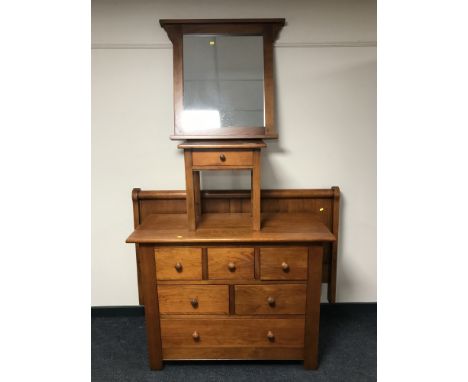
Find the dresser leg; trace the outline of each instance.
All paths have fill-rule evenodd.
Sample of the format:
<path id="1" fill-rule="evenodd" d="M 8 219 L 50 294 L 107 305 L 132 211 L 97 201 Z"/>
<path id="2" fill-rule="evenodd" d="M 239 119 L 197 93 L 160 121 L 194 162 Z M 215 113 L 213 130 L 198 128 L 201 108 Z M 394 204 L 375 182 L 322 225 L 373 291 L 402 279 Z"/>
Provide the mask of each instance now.
<path id="1" fill-rule="evenodd" d="M 163 368 L 163 364 L 162 362 L 156 363 L 153 364 L 151 360 L 150 361 L 150 369 L 156 371 L 162 370 Z"/>
<path id="2" fill-rule="evenodd" d="M 160 370 L 163 368 L 162 355 L 162 349 L 159 319 L 159 306 L 157 290 L 156 272 L 154 246 L 139 244 L 140 254 L 141 268 L 144 299 L 145 319 L 145 323 L 147 335 L 147 342 L 150 367 L 153 370 Z"/>
<path id="3" fill-rule="evenodd" d="M 318 365 L 318 348 L 319 330 L 320 308 L 323 252 L 323 244 L 319 245 L 315 245 L 309 248 L 308 259 L 308 269 L 307 292 L 306 303 L 305 326 L 304 351 L 304 369 L 317 369 Z"/>

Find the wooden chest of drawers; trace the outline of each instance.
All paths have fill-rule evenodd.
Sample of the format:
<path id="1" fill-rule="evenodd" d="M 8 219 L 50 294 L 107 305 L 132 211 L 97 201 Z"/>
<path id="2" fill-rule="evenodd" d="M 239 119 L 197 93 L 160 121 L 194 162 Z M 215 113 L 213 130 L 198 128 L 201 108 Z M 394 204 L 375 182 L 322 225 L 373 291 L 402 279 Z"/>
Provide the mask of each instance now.
<path id="1" fill-rule="evenodd" d="M 318 336 L 320 292 L 323 251 L 321 245 L 307 246 L 287 246 L 281 245 L 273 247 L 253 246 L 156 246 L 143 247 L 148 251 L 144 261 L 156 284 L 150 296 L 144 301 L 155 299 L 159 312 L 160 345 L 162 360 L 193 359 L 305 359 L 307 367 L 316 368 Z"/>
<path id="2" fill-rule="evenodd" d="M 186 214 L 149 214 L 126 241 L 137 244 L 138 264 L 145 311 L 150 365 L 152 369 L 161 369 L 165 360 L 225 360 L 229 359 L 270 360 L 304 360 L 304 367 L 313 369 L 318 367 L 318 346 L 321 285 L 328 275 L 322 273 L 326 262 L 325 256 L 329 247 L 337 240 L 324 223 L 309 213 L 265 213 L 262 217 L 262 231 L 252 231 L 249 218 L 241 213 L 206 213 L 197 231 L 187 229 Z"/>

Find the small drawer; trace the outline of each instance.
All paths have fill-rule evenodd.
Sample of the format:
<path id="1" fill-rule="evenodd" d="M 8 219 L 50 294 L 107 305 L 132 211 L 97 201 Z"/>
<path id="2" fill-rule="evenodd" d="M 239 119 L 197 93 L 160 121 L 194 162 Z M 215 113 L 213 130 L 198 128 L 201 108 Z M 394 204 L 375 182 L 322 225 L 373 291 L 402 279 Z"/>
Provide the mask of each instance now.
<path id="1" fill-rule="evenodd" d="M 260 276 L 262 280 L 307 280 L 308 249 L 305 247 L 277 247 L 275 248 L 260 248 Z"/>
<path id="2" fill-rule="evenodd" d="M 163 359 L 303 359 L 304 335 L 304 319 L 297 318 L 285 319 L 249 319 L 245 318 L 189 319 L 177 318 L 175 319 L 161 319 L 161 334 L 163 355 Z"/>
<path id="3" fill-rule="evenodd" d="M 207 252 L 208 262 L 208 279 L 254 279 L 254 248 L 208 248 Z"/>
<path id="4" fill-rule="evenodd" d="M 192 153 L 192 164 L 194 167 L 213 166 L 253 166 L 253 155 L 252 151 L 220 151 L 216 150 L 214 151 L 202 151 L 198 152 L 196 151 Z"/>
<path id="5" fill-rule="evenodd" d="M 240 315 L 263 314 L 304 314 L 306 302 L 306 284 L 279 284 L 275 285 L 235 285 L 235 313 Z"/>
<path id="6" fill-rule="evenodd" d="M 155 248 L 156 270 L 156 275 L 158 280 L 201 280 L 202 276 L 202 248 L 170 247 Z"/>
<path id="7" fill-rule="evenodd" d="M 229 294 L 227 285 L 158 285 L 159 309 L 161 314 L 229 314 Z"/>

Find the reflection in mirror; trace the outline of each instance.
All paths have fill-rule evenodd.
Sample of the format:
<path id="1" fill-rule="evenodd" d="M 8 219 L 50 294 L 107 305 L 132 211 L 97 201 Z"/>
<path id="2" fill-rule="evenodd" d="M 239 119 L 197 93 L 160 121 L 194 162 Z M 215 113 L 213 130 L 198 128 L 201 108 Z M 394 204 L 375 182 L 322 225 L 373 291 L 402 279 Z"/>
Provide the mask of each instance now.
<path id="1" fill-rule="evenodd" d="M 191 131 L 227 127 L 259 127 L 264 126 L 264 91 L 263 36 L 183 35 L 183 63 L 184 85 L 182 124 L 185 130 Z"/>

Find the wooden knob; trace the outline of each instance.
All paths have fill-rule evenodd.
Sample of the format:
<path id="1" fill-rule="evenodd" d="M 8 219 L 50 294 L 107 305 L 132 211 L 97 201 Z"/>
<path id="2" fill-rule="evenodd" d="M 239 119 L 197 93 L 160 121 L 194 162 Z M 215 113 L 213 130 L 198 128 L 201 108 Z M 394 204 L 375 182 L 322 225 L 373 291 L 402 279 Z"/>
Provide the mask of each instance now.
<path id="1" fill-rule="evenodd" d="M 224 154 L 220 154 L 220 156 L 219 157 L 222 162 L 223 162 L 227 159 L 226 158 Z"/>
<path id="2" fill-rule="evenodd" d="M 231 262 L 230 263 L 229 261 L 228 266 L 229 271 L 234 272 L 236 268 L 235 263 Z"/>
<path id="3" fill-rule="evenodd" d="M 198 299 L 196 298 L 192 298 L 191 300 L 191 304 L 193 308 L 196 308 L 198 305 Z"/>
<path id="4" fill-rule="evenodd" d="M 196 331 L 195 330 L 192 334 L 192 338 L 197 341 L 198 341 L 200 337 L 198 332 Z"/>
<path id="5" fill-rule="evenodd" d="M 275 305 L 275 301 L 274 297 L 270 296 L 267 299 L 268 304 L 271 306 Z"/>
<path id="6" fill-rule="evenodd" d="M 289 265 L 285 262 L 284 261 L 281 265 L 282 268 L 284 272 L 290 271 L 289 270 Z"/>
<path id="7" fill-rule="evenodd" d="M 276 338 L 275 337 L 272 331 L 268 331 L 267 336 L 267 338 L 271 341 L 272 341 Z"/>
<path id="8" fill-rule="evenodd" d="M 182 272 L 183 267 L 181 263 L 179 262 L 178 261 L 175 265 L 175 270 L 176 268 L 177 272 Z"/>

